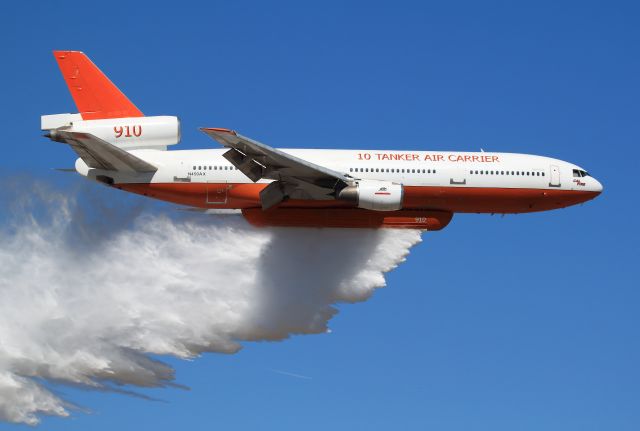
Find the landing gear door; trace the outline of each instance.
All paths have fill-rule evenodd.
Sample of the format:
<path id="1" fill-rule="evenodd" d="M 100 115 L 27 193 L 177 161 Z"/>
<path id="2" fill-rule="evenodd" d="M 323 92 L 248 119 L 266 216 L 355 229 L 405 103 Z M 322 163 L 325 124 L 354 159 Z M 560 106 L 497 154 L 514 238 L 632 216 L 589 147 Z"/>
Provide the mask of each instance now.
<path id="1" fill-rule="evenodd" d="M 558 166 L 556 165 L 551 165 L 550 168 L 550 179 L 549 186 L 552 187 L 559 187 L 561 186 L 560 175 L 560 170 Z"/>
<path id="2" fill-rule="evenodd" d="M 217 182 L 213 183 L 206 183 L 206 204 L 215 204 L 219 205 L 227 203 L 227 199 L 228 185 L 226 182 Z"/>

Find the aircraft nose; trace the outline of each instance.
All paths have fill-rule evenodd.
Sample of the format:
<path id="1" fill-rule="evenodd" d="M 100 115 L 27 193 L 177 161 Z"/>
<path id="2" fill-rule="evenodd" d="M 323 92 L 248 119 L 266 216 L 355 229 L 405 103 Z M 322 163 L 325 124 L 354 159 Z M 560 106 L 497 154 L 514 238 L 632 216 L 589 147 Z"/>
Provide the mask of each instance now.
<path id="1" fill-rule="evenodd" d="M 593 178 L 591 179 L 593 180 L 592 191 L 593 191 L 599 195 L 603 190 L 603 186 L 597 179 Z"/>

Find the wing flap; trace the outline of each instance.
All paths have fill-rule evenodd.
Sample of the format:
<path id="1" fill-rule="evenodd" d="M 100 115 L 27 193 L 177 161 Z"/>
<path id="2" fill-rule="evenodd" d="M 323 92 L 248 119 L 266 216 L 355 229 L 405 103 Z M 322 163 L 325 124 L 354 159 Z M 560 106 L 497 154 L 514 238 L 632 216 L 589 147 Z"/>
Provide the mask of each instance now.
<path id="1" fill-rule="evenodd" d="M 332 200 L 336 198 L 337 191 L 348 184 L 353 180 L 350 176 L 310 162 L 243 136 L 232 130 L 217 128 L 202 128 L 199 129 L 222 145 L 230 149 L 222 155 L 254 182 L 263 179 L 276 180 L 261 192 L 262 209 L 268 209 L 289 198 L 319 200 Z"/>
<path id="2" fill-rule="evenodd" d="M 224 146 L 234 149 L 240 153 L 226 158 L 240 169 L 240 165 L 247 163 L 249 159 L 265 167 L 262 178 L 267 178 L 276 180 L 285 177 L 294 177 L 301 178 L 319 185 L 331 184 L 340 181 L 348 182 L 350 178 L 344 174 L 307 161 L 243 136 L 232 130 L 217 128 L 201 128 L 200 130 Z"/>

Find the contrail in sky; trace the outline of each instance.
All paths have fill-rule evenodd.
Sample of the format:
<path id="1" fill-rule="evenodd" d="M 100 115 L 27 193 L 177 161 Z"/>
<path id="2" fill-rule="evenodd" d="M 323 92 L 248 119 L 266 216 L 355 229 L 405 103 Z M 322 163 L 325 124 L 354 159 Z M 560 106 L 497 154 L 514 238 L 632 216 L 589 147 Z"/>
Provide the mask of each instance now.
<path id="1" fill-rule="evenodd" d="M 272 372 L 283 375 L 300 379 L 312 380 L 312 377 L 306 376 L 299 374 L 294 373 L 275 369 L 271 369 Z"/>
<path id="2" fill-rule="evenodd" d="M 6 209 L 0 229 L 0 419 L 36 425 L 41 414 L 67 416 L 74 406 L 39 383 L 49 380 L 108 391 L 110 383 L 132 387 L 160 387 L 174 383 L 173 368 L 148 356 L 152 354 L 192 358 L 204 352 L 236 353 L 244 340 L 281 340 L 293 334 L 326 333 L 329 319 L 337 313 L 334 303 L 363 301 L 385 283 L 384 274 L 403 261 L 412 246 L 420 241 L 420 233 L 413 230 L 254 229 L 238 217 L 218 217 L 202 214 L 186 214 L 171 210 L 153 210 L 128 204 L 104 206 L 105 196 L 116 196 L 92 186 L 90 195 L 63 192 L 37 183 L 27 187 L 22 184 L 19 196 L 1 198 Z"/>

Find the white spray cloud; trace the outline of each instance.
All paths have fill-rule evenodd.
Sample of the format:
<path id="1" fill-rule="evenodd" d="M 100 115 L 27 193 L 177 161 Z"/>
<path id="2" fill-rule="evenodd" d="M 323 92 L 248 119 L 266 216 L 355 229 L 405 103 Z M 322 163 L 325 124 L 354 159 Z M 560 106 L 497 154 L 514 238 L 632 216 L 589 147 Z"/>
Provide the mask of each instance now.
<path id="1" fill-rule="evenodd" d="M 322 333 L 327 330 L 327 322 L 337 311 L 331 304 L 366 300 L 375 289 L 385 285 L 384 273 L 394 268 L 420 239 L 420 232 L 403 230 L 293 229 L 254 229 L 238 217 L 221 217 L 160 212 L 129 205 L 115 210 L 102 204 L 99 198 L 82 196 L 78 199 L 36 184 L 28 192 L 2 203 L 9 213 L 0 234 L 0 419 L 37 425 L 40 414 L 67 416 L 71 405 L 39 383 L 48 380 L 102 389 L 110 383 L 152 388 L 173 383 L 174 369 L 148 357 L 147 353 L 189 358 L 204 352 L 234 353 L 240 349 L 242 340 L 280 340 L 292 334 Z"/>

